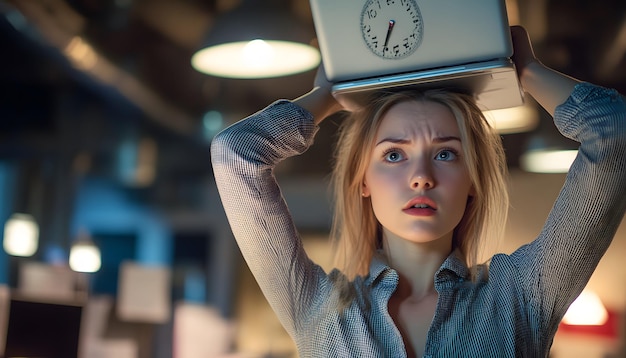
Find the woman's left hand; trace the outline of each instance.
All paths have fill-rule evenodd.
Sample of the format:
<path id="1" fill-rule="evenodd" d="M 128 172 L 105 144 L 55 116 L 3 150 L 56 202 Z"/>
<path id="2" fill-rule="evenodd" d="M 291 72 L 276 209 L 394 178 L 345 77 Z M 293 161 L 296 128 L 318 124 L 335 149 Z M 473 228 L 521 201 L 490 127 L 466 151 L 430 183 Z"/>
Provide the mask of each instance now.
<path id="1" fill-rule="evenodd" d="M 529 35 L 525 28 L 519 25 L 515 25 L 510 28 L 514 52 L 512 58 L 512 59 L 515 64 L 518 77 L 522 77 L 527 66 L 531 63 L 539 61 L 535 55 Z"/>

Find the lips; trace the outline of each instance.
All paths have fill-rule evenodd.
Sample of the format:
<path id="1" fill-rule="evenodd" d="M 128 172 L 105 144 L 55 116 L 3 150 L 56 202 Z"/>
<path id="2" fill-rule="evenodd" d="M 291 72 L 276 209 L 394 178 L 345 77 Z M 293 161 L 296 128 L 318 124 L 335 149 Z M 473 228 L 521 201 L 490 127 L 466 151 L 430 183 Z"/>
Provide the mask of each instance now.
<path id="1" fill-rule="evenodd" d="M 435 202 L 429 198 L 424 196 L 420 196 L 422 197 L 417 197 L 408 202 L 403 209 L 404 213 L 414 216 L 431 216 L 435 214 L 437 210 L 437 207 Z"/>
<path id="2" fill-rule="evenodd" d="M 412 199 L 407 203 L 403 209 L 404 210 L 406 210 L 416 208 L 420 208 L 424 209 L 425 208 L 429 208 L 433 210 L 437 210 L 437 207 L 434 201 L 429 198 L 425 196 L 419 196 L 421 197 L 416 197 Z"/>

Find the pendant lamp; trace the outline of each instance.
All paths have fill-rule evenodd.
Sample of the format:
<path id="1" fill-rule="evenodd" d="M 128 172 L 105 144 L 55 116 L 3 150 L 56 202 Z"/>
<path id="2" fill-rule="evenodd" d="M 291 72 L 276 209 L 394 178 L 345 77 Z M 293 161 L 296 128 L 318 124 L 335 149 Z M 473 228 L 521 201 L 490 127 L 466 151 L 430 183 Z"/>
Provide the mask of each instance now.
<path id="1" fill-rule="evenodd" d="M 537 173 L 566 173 L 577 155 L 579 144 L 576 142 L 567 138 L 560 134 L 554 125 L 551 118 L 547 113 L 543 113 L 540 119 L 538 127 L 531 133 L 524 152 L 520 158 L 520 167 L 525 171 Z"/>
<path id="2" fill-rule="evenodd" d="M 532 102 L 527 100 L 524 105 L 515 107 L 492 110 L 483 111 L 485 117 L 496 130 L 499 134 L 507 134 L 529 132 L 538 126 L 538 113 Z"/>
<path id="3" fill-rule="evenodd" d="M 92 241 L 90 235 L 83 231 L 79 233 L 79 234 L 76 240 L 72 245 L 70 250 L 69 265 L 73 271 L 89 273 L 97 272 L 101 266 L 101 252 L 97 245 Z"/>
<path id="4" fill-rule="evenodd" d="M 300 73 L 316 68 L 320 64 L 321 57 L 317 49 L 309 45 L 315 34 L 312 23 L 308 24 L 298 19 L 289 9 L 285 1 L 270 1 L 244 0 L 238 7 L 217 16 L 214 25 L 210 30 L 204 46 L 191 57 L 191 64 L 197 71 L 218 77 L 242 79 L 249 79 L 279 77 Z"/>
<path id="5" fill-rule="evenodd" d="M 39 226 L 32 215 L 23 213 L 15 213 L 9 217 L 4 226 L 4 231 L 3 248 L 8 254 L 13 256 L 28 257 L 34 255 L 38 248 L 39 236 Z"/>
<path id="6" fill-rule="evenodd" d="M 568 309 L 563 319 L 563 323 L 571 325 L 602 325 L 606 323 L 608 319 L 608 312 L 599 297 L 595 292 L 588 290 L 584 290 Z"/>

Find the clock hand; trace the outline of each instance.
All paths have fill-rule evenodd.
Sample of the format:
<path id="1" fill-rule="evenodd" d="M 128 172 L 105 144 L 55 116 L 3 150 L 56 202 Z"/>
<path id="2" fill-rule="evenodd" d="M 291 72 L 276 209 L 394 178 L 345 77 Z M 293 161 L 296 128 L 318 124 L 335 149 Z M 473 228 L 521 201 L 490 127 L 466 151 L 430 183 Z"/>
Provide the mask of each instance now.
<path id="1" fill-rule="evenodd" d="M 389 23 L 388 30 L 386 36 L 385 42 L 384 43 L 383 50 L 387 47 L 391 33 L 395 24 L 395 20 L 390 20 Z"/>

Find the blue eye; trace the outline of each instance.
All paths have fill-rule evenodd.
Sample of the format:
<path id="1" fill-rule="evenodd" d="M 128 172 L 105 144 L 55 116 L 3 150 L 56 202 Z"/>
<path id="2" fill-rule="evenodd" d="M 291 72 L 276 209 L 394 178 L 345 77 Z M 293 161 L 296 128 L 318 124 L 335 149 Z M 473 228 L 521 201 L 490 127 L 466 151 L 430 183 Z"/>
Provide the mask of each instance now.
<path id="1" fill-rule="evenodd" d="M 398 151 L 393 149 L 384 153 L 384 160 L 388 162 L 398 162 L 404 159 L 403 155 Z"/>
<path id="2" fill-rule="evenodd" d="M 446 161 L 450 161 L 454 160 L 458 157 L 458 153 L 454 150 L 450 149 L 445 149 L 439 152 L 438 152 L 435 159 L 437 160 Z"/>

